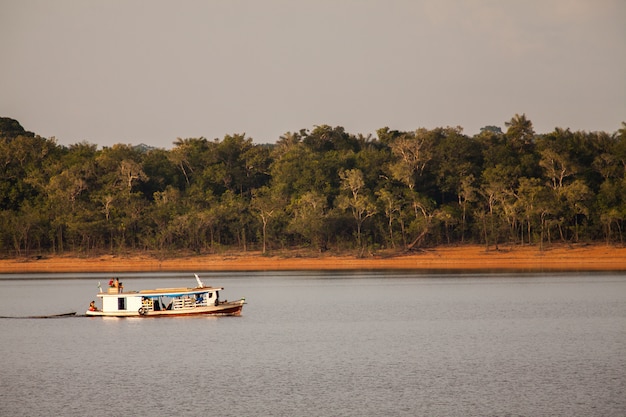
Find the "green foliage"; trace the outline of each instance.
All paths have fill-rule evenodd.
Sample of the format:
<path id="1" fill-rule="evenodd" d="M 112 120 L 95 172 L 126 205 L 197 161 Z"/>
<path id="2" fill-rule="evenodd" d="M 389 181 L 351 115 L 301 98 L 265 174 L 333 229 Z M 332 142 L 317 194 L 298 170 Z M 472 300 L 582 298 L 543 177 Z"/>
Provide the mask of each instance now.
<path id="1" fill-rule="evenodd" d="M 0 253 L 11 255 L 66 251 L 123 253 L 127 249 L 151 250 L 163 254 L 180 249 L 203 253 L 229 248 L 268 252 L 277 248 L 304 246 L 322 250 L 352 248 L 362 255 L 378 248 L 410 249 L 432 245 L 474 242 L 490 247 L 505 243 L 532 244 L 541 247 L 552 242 L 603 241 L 622 244 L 626 205 L 626 123 L 615 134 L 558 129 L 538 136 L 526 116 L 517 114 L 506 123 L 506 133 L 496 126 L 487 126 L 471 138 L 458 127 L 397 131 L 385 127 L 377 131 L 377 137 L 350 134 L 341 127 L 322 125 L 282 135 L 275 145 L 255 145 L 251 138 L 236 134 L 210 141 L 204 138 L 177 139 L 171 151 L 119 144 L 98 150 L 96 145 L 84 142 L 65 147 L 26 131 L 16 120 L 0 117 Z"/>

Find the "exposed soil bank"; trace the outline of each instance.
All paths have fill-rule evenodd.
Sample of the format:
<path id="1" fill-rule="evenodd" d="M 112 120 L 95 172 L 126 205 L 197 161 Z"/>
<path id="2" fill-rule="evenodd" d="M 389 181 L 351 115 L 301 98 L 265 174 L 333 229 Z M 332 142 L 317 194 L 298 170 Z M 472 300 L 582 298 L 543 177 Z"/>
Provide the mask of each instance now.
<path id="1" fill-rule="evenodd" d="M 137 253 L 126 256 L 116 256 L 108 255 L 93 257 L 61 256 L 49 256 L 41 258 L 0 259 L 0 273 L 69 272 L 98 272 L 213 271 L 307 270 L 371 270 L 394 269 L 439 270 L 560 271 L 626 271 L 626 248 L 601 245 L 567 246 L 551 246 L 542 251 L 532 246 L 512 246 L 486 251 L 484 246 L 462 246 L 433 248 L 409 254 L 383 253 L 361 258 L 347 255 L 317 254 L 295 252 L 276 252 L 266 255 L 256 252 L 234 253 L 194 256 L 185 256 L 162 259 L 146 254 Z"/>

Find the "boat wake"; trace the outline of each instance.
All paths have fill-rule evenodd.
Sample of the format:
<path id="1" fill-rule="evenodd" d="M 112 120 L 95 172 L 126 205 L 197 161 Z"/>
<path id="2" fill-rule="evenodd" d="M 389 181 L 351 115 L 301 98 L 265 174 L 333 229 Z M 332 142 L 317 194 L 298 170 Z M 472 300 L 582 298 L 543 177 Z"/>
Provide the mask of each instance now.
<path id="1" fill-rule="evenodd" d="M 76 312 L 71 312 L 69 313 L 56 314 L 48 315 L 44 315 L 22 316 L 0 316 L 0 319 L 47 319 L 62 318 L 85 317 L 85 315 L 77 315 Z"/>

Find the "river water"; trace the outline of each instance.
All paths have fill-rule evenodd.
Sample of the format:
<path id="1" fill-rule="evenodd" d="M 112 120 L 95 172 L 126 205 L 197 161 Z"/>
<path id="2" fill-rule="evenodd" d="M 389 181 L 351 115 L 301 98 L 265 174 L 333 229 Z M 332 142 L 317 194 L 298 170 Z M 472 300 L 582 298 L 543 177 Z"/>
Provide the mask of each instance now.
<path id="1" fill-rule="evenodd" d="M 617 273 L 499 274 L 430 274 L 414 272 L 312 272 L 202 273 L 205 284 L 225 287 L 221 298 L 236 299 L 245 296 L 248 302 L 241 317 L 132 319 L 100 318 L 0 319 L 0 416 L 9 416 L 371 416 L 626 416 L 626 275 Z M 102 274 L 45 274 L 37 275 L 0 275 L 0 316 L 26 316 L 85 311 L 97 291 L 98 281 L 105 287 L 110 276 Z M 188 273 L 170 274 L 118 274 L 127 290 L 160 287 L 195 286 L 195 279 Z"/>

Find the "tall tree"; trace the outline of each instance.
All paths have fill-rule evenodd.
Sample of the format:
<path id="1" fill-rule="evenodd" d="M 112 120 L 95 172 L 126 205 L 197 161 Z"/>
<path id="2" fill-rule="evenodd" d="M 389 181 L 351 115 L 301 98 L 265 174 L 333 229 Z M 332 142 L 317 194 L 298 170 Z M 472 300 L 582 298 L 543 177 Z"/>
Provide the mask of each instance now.
<path id="1" fill-rule="evenodd" d="M 524 149 L 533 143 L 535 134 L 532 123 L 526 116 L 525 114 L 520 115 L 516 114 L 508 121 L 504 123 L 507 128 L 506 135 L 510 141 L 512 141 L 515 147 L 520 149 Z"/>
<path id="2" fill-rule="evenodd" d="M 292 218 L 288 226 L 288 231 L 292 233 L 297 233 L 310 243 L 315 245 L 320 252 L 324 251 L 328 248 L 326 244 L 327 238 L 325 234 L 325 222 L 328 215 L 328 204 L 326 196 L 314 191 L 308 191 L 292 202 L 290 209 L 292 213 Z"/>
<path id="3" fill-rule="evenodd" d="M 357 169 L 352 169 L 340 172 L 341 186 L 345 193 L 338 196 L 338 206 L 340 209 L 349 210 L 352 214 L 357 226 L 357 244 L 360 250 L 363 250 L 362 237 L 362 225 L 366 219 L 375 215 L 377 211 L 374 201 L 368 190 L 365 188 L 365 184 L 362 172 Z"/>
<path id="4" fill-rule="evenodd" d="M 400 215 L 402 208 L 402 201 L 399 196 L 393 194 L 390 190 L 383 188 L 376 192 L 378 200 L 387 219 L 387 230 L 389 237 L 389 243 L 391 247 L 395 248 L 394 228 L 394 224 L 397 220 L 403 226 Z M 402 236 L 404 236 L 404 230 L 402 230 Z"/>
<path id="5" fill-rule="evenodd" d="M 396 162 L 390 166 L 391 173 L 395 179 L 402 182 L 411 190 L 415 190 L 416 180 L 416 176 L 421 175 L 433 156 L 434 143 L 433 138 L 426 129 L 420 128 L 412 134 L 406 134 L 394 140 L 390 145 L 392 151 L 396 158 Z"/>
<path id="6" fill-rule="evenodd" d="M 264 255 L 267 251 L 267 227 L 271 219 L 278 216 L 280 210 L 285 206 L 284 202 L 277 193 L 272 193 L 272 191 L 269 187 L 265 186 L 259 189 L 255 189 L 252 194 L 251 205 L 252 210 L 258 214 L 262 224 L 262 252 Z"/>
<path id="7" fill-rule="evenodd" d="M 178 138 L 174 143 L 174 148 L 169 152 L 168 156 L 173 164 L 180 170 L 185 178 L 187 185 L 191 185 L 192 177 L 196 171 L 200 171 L 206 164 L 206 155 L 210 150 L 210 145 L 206 138 L 190 138 L 184 139 Z"/>

